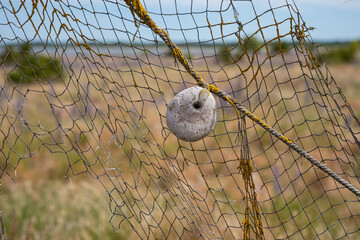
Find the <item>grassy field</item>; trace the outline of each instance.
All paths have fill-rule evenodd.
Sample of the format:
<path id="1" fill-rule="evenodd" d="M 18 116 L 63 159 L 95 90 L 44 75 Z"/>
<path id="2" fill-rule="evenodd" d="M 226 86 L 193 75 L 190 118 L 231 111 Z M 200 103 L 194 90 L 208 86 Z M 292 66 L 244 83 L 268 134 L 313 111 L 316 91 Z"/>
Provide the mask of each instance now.
<path id="1" fill-rule="evenodd" d="M 110 73 L 103 70 L 101 81 L 96 67 L 88 63 L 92 70 L 76 69 L 68 78 L 79 79 L 66 84 L 19 86 L 15 92 L 7 85 L 12 104 L 7 106 L 6 99 L 2 98 L 2 111 L 13 116 L 17 114 L 13 105 L 23 108 L 22 115 L 28 122 L 24 125 L 22 118 L 7 119 L 2 122 L 2 129 L 10 129 L 7 134 L 12 151 L 4 145 L 3 152 L 7 154 L 9 176 L 4 174 L 0 204 L 8 239 L 137 239 L 136 235 L 129 224 L 120 224 L 124 218 L 136 215 L 119 207 L 129 204 L 144 212 L 142 216 L 148 225 L 168 226 L 173 221 L 175 226 L 194 226 L 185 219 L 177 219 L 175 215 L 183 212 L 172 212 L 166 207 L 171 197 L 173 201 L 187 210 L 184 203 L 202 208 L 202 213 L 212 212 L 204 207 L 212 206 L 224 216 L 236 211 L 236 217 L 242 218 L 244 204 L 239 193 L 233 190 L 244 187 L 238 169 L 238 146 L 234 144 L 237 133 L 237 120 L 229 106 L 223 103 L 224 108 L 220 111 L 219 122 L 214 132 L 204 142 L 191 144 L 178 142 L 165 128 L 166 103 L 181 89 L 193 85 L 192 79 L 188 79 L 186 73 L 177 71 L 171 56 L 164 64 L 166 68 L 162 69 L 161 59 L 151 59 L 152 66 L 128 60 L 135 72 L 115 70 L 116 65 L 126 68 L 124 61 L 118 64 L 107 62 L 103 64 L 111 69 Z M 264 132 L 255 128 L 249 123 L 249 142 L 258 171 L 254 177 L 263 212 L 266 217 L 265 228 L 272 228 L 272 233 L 266 232 L 266 237 L 273 238 L 303 237 L 310 240 L 320 233 L 323 238 L 339 237 L 359 230 L 346 215 L 360 210 L 351 196 L 345 191 L 340 191 L 343 195 L 330 199 L 317 189 L 321 188 L 338 193 L 335 184 L 326 180 L 320 181 L 321 173 L 314 172 L 307 163 L 281 162 L 281 158 L 291 157 L 289 151 L 279 144 L 273 144 L 270 136 L 264 135 L 261 145 L 256 141 Z M 283 68 L 275 70 L 267 65 L 262 66 L 263 72 L 256 72 L 256 68 L 243 73 L 248 83 L 247 96 L 243 90 L 235 91 L 232 87 L 245 88 L 237 85 L 239 69 L 214 64 L 209 66 L 202 63 L 198 68 L 207 82 L 214 80 L 220 88 L 235 95 L 241 101 L 249 100 L 246 104 L 270 122 L 274 122 L 277 116 L 282 116 L 282 108 L 274 108 L 272 114 L 261 106 L 275 104 L 279 99 L 288 97 L 289 101 L 284 103 L 289 110 L 297 108 L 292 89 L 298 91 L 300 98 L 299 103 L 306 103 L 308 96 L 301 97 L 302 79 L 295 78 L 302 72 L 290 64 L 287 71 Z M 352 63 L 330 64 L 329 69 L 359 118 L 360 104 L 358 97 L 360 90 L 360 72 L 359 58 Z M 291 135 L 294 131 L 298 131 L 305 136 L 309 135 L 301 126 L 294 130 L 287 119 L 280 119 L 276 126 Z M 227 217 L 216 216 L 220 219 L 215 225 L 224 230 L 232 216 Z M 164 155 L 171 159 L 179 173 L 170 171 Z M 251 77 L 254 73 L 254 69 L 259 79 L 265 78 L 267 82 L 259 85 Z M 349 198 L 354 209 L 343 209 L 348 206 L 342 201 L 342 196 Z M 335 157 L 330 153 L 313 151 L 315 155 L 325 154 L 322 158 Z M 310 148 L 314 140 L 303 138 L 304 146 Z M 240 232 L 230 230 L 225 236 L 241 236 Z M 263 95 L 254 97 L 257 88 L 262 89 Z M 203 217 L 215 222 L 209 215 L 194 216 L 196 219 Z M 168 236 L 175 237 L 182 233 L 169 231 Z M 296 169 L 303 169 L 304 179 L 300 177 Z M 5 78 L 1 78 L 0 86 L 6 86 Z M 169 216 L 166 221 L 159 221 L 163 215 Z M 273 94 L 271 99 L 265 94 L 266 90 Z M 325 139 L 320 138 L 315 141 L 326 144 Z M 153 235 L 161 234 L 154 226 Z M 272 75 L 275 71 L 277 77 L 275 85 Z M 224 164 L 220 159 L 227 159 L 230 163 Z M 277 85 L 283 88 L 281 97 Z M 238 224 L 238 220 L 234 218 L 232 224 Z M 341 211 L 345 218 L 339 220 Z M 52 110 L 48 105 L 48 101 L 53 104 Z M 210 59 L 209 64 L 214 63 L 215 59 Z M 345 163 L 339 170 L 346 169 Z M 292 78 L 292 85 L 286 80 Z M 260 152 L 266 152 L 266 159 Z M 235 199 L 234 204 L 227 198 Z M 159 107 L 154 110 L 154 102 Z M 106 109 L 102 113 L 96 109 Z M 307 116 L 311 119 L 311 110 Z M 122 139 L 115 136 L 127 136 Z M 121 79 L 116 79 L 121 72 Z M 194 65 L 198 65 L 195 57 Z M 141 228 L 141 224 L 133 226 Z M 217 231 L 215 226 L 211 230 Z"/>
<path id="2" fill-rule="evenodd" d="M 109 222 L 111 216 L 108 205 L 109 201 L 103 191 L 96 183 L 83 180 L 70 182 L 58 179 L 38 181 L 31 180 L 17 181 L 17 184 L 6 184 L 3 188 L 3 194 L 1 197 L 1 207 L 7 233 L 8 239 L 114 239 L 129 239 L 131 235 L 129 229 L 116 233 Z"/>

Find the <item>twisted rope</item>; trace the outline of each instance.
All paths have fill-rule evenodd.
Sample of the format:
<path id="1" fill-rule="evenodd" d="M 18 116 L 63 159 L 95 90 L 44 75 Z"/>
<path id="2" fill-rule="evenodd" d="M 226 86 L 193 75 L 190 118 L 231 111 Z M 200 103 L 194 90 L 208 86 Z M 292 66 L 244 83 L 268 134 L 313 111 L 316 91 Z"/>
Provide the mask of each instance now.
<path id="1" fill-rule="evenodd" d="M 360 190 L 342 178 L 336 173 L 323 164 L 304 150 L 299 147 L 294 141 L 278 132 L 265 122 L 257 117 L 243 106 L 235 99 L 225 92 L 213 85 L 206 83 L 198 73 L 191 65 L 176 44 L 172 42 L 169 36 L 165 30 L 157 26 L 155 22 L 151 18 L 139 0 L 124 0 L 130 9 L 136 21 L 135 14 L 140 18 L 142 22 L 152 29 L 166 44 L 172 51 L 176 58 L 193 77 L 196 81 L 198 86 L 208 89 L 211 92 L 235 107 L 238 114 L 243 114 L 262 127 L 271 134 L 280 140 L 311 163 L 330 176 L 336 181 L 352 192 L 358 197 L 360 197 Z"/>

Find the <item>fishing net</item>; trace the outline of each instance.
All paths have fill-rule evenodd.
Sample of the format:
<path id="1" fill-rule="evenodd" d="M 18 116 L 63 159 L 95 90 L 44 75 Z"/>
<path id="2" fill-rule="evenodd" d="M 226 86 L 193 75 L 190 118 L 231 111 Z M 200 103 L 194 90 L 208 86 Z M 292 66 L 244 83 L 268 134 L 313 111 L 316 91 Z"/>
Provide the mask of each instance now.
<path id="1" fill-rule="evenodd" d="M 129 238 L 154 239 L 274 239 L 354 239 L 360 235 L 359 173 L 359 121 L 326 65 L 320 63 L 317 49 L 310 35 L 311 27 L 306 25 L 294 1 L 192 1 L 141 1 L 135 0 L 71 1 L 32 0 L 28 1 L 0 1 L 0 173 L 1 179 L 16 179 L 16 170 L 24 159 L 40 161 L 63 161 L 67 163 L 66 177 L 85 175 L 101 183 L 108 197 L 112 216 L 110 221 L 115 231 L 130 231 Z M 185 89 L 197 85 L 209 90 L 216 98 L 218 118 L 215 128 L 207 137 L 195 142 L 181 141 L 166 126 L 166 113 L 169 104 L 176 94 Z M 1 219 L 1 237 L 6 238 L 6 230 Z"/>

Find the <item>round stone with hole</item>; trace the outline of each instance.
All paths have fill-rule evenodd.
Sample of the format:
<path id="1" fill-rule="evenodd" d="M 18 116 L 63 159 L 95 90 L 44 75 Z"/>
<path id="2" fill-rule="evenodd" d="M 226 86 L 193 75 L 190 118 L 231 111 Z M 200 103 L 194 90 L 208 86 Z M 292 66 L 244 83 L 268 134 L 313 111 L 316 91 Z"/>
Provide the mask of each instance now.
<path id="1" fill-rule="evenodd" d="M 178 138 L 182 140 L 191 142 L 200 140 L 209 134 L 214 129 L 217 120 L 216 103 L 214 96 L 206 89 L 197 86 L 195 87 L 191 87 L 184 90 L 177 94 L 170 102 L 166 114 L 166 123 L 171 132 Z"/>

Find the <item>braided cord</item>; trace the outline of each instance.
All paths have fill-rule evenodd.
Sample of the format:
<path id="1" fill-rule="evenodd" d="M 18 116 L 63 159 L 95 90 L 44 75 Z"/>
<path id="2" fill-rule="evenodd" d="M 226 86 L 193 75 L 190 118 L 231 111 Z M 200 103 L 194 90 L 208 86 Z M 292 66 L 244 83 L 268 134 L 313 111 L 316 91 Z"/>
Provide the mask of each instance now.
<path id="1" fill-rule="evenodd" d="M 360 197 L 360 190 L 342 178 L 337 174 L 308 153 L 297 145 L 294 141 L 278 132 L 265 122 L 256 116 L 239 103 L 238 101 L 225 92 L 213 85 L 206 83 L 196 70 L 195 71 L 178 46 L 174 43 L 172 41 L 166 31 L 158 26 L 151 18 L 139 0 L 124 0 L 129 7 L 135 19 L 135 13 L 141 20 L 145 24 L 161 37 L 161 38 L 172 51 L 176 58 L 193 77 L 196 81 L 198 86 L 205 88 L 230 104 L 234 107 L 239 115 L 243 114 L 262 127 L 271 134 L 280 140 L 288 146 L 321 170 L 330 176 L 336 181 L 348 189 L 358 197 Z"/>

